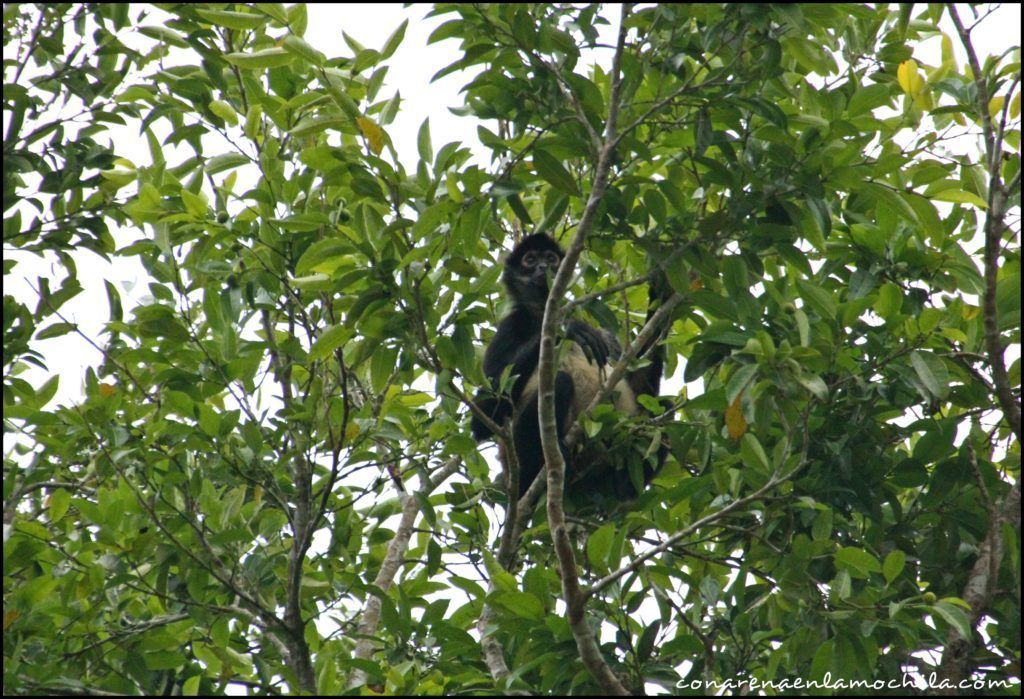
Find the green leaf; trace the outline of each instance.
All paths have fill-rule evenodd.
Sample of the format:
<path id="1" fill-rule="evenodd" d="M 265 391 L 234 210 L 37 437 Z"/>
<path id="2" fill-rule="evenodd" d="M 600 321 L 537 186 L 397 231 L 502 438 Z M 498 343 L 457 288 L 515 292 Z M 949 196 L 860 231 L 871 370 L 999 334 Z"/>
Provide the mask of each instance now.
<path id="1" fill-rule="evenodd" d="M 343 80 L 333 75 L 329 69 L 325 72 L 326 76 L 324 85 L 332 99 L 351 120 L 354 121 L 361 116 L 361 112 L 356 101 L 345 91 Z"/>
<path id="2" fill-rule="evenodd" d="M 373 49 L 365 49 L 358 52 L 352 66 L 352 71 L 357 74 L 365 70 L 378 64 L 381 59 L 380 53 Z"/>
<path id="3" fill-rule="evenodd" d="M 181 48 L 187 48 L 189 45 L 179 33 L 167 27 L 161 26 L 142 26 L 138 31 L 145 36 L 167 44 Z"/>
<path id="4" fill-rule="evenodd" d="M 921 224 L 921 228 L 934 244 L 941 245 L 946 233 L 944 227 L 936 209 L 930 200 L 921 195 L 911 192 L 902 192 L 901 195 L 914 210 Z"/>
<path id="5" fill-rule="evenodd" d="M 246 12 L 200 9 L 196 8 L 196 13 L 200 16 L 216 26 L 220 26 L 235 30 L 247 30 L 259 28 L 267 23 L 267 17 L 259 14 L 251 14 Z"/>
<path id="6" fill-rule="evenodd" d="M 949 394 L 949 377 L 947 369 L 940 358 L 929 352 L 915 351 L 910 354 L 911 364 L 924 385 L 933 396 L 943 400 Z"/>
<path id="7" fill-rule="evenodd" d="M 210 175 L 217 174 L 221 172 L 251 163 L 250 158 L 240 153 L 227 153 L 227 154 L 215 156 L 207 160 L 204 168 L 206 173 Z"/>
<path id="8" fill-rule="evenodd" d="M 264 70 L 289 64 L 294 60 L 295 54 L 283 48 L 276 47 L 249 53 L 238 52 L 226 54 L 223 59 L 234 65 L 247 70 Z"/>
<path id="9" fill-rule="evenodd" d="M 288 22 L 288 15 L 282 3 L 260 2 L 262 3 L 254 3 L 254 8 L 270 17 L 280 26 L 285 26 Z"/>
<path id="10" fill-rule="evenodd" d="M 731 404 L 745 389 L 755 377 L 760 367 L 755 363 L 743 365 L 732 374 L 727 385 L 726 396 L 726 403 Z"/>
<path id="11" fill-rule="evenodd" d="M 533 154 L 533 160 L 536 171 L 541 177 L 556 189 L 567 194 L 579 197 L 581 193 L 572 176 L 559 160 L 544 151 L 535 150 Z"/>
<path id="12" fill-rule="evenodd" d="M 179 651 L 162 651 L 145 652 L 142 657 L 145 666 L 150 670 L 170 670 L 183 666 L 187 661 L 184 654 Z"/>
<path id="13" fill-rule="evenodd" d="M 517 616 L 529 619 L 539 620 L 544 618 L 544 611 L 543 604 L 531 594 L 517 590 L 510 590 L 494 594 L 489 597 L 496 605 Z"/>
<path id="14" fill-rule="evenodd" d="M 71 500 L 71 495 L 69 491 L 62 487 L 54 490 L 49 496 L 49 503 L 48 516 L 51 522 L 55 523 L 61 520 L 68 510 Z"/>
<path id="15" fill-rule="evenodd" d="M 182 189 L 180 193 L 182 201 L 188 213 L 200 219 L 205 218 L 208 212 L 209 206 L 206 196 L 201 193 L 197 195 L 186 189 Z"/>
<path id="16" fill-rule="evenodd" d="M 197 674 L 186 679 L 182 686 L 182 696 L 198 696 L 199 694 L 200 684 L 203 678 L 202 674 Z"/>
<path id="17" fill-rule="evenodd" d="M 641 662 L 645 662 L 651 657 L 661 626 L 661 620 L 655 620 L 648 625 L 641 634 L 640 638 L 637 644 L 637 656 Z"/>
<path id="18" fill-rule="evenodd" d="M 798 379 L 802 386 L 803 386 L 818 399 L 822 401 L 827 401 L 829 392 L 827 385 L 821 377 L 811 374 L 802 374 Z"/>
<path id="19" fill-rule="evenodd" d="M 891 106 L 892 100 L 892 92 L 891 83 L 877 84 L 858 88 L 850 99 L 847 110 L 849 116 L 854 117 L 882 106 Z"/>
<path id="20" fill-rule="evenodd" d="M 214 409 L 208 405 L 204 404 L 197 404 L 198 414 L 197 420 L 200 427 L 208 436 L 214 437 L 218 435 L 219 431 L 220 419 Z"/>
<path id="21" fill-rule="evenodd" d="M 890 584 L 895 580 L 904 569 L 906 558 L 904 552 L 898 549 L 895 549 L 887 555 L 883 564 L 882 571 L 887 583 Z"/>
<path id="22" fill-rule="evenodd" d="M 976 194 L 962 190 L 956 189 L 946 189 L 930 195 L 931 200 L 974 205 L 973 206 L 983 209 L 987 208 L 987 203 L 980 197 Z"/>
<path id="23" fill-rule="evenodd" d="M 528 211 L 522 201 L 521 197 L 517 194 L 512 194 L 507 199 L 511 208 L 518 218 L 528 229 L 533 227 L 533 222 Z"/>
<path id="24" fill-rule="evenodd" d="M 422 123 L 418 132 L 417 143 L 418 154 L 423 162 L 427 163 L 431 162 L 433 158 L 433 154 L 429 122 L 429 117 L 426 117 Z"/>
<path id="25" fill-rule="evenodd" d="M 915 462 L 926 464 L 940 461 L 954 454 L 954 448 L 953 444 L 956 433 L 955 425 L 946 420 L 935 423 L 931 423 L 928 428 L 915 444 L 912 455 Z"/>
<path id="26" fill-rule="evenodd" d="M 832 539 L 833 525 L 833 514 L 831 510 L 826 509 L 818 513 L 812 526 L 812 539 L 815 541 L 826 541 Z"/>
<path id="27" fill-rule="evenodd" d="M 848 570 L 844 568 L 839 570 L 833 579 L 831 586 L 831 596 L 833 600 L 842 600 L 849 599 L 852 593 L 852 578 Z"/>
<path id="28" fill-rule="evenodd" d="M 896 214 L 917 225 L 920 224 L 915 209 L 897 192 L 888 186 L 870 182 L 866 182 L 862 184 L 862 190 L 874 199 L 891 209 Z"/>
<path id="29" fill-rule="evenodd" d="M 288 26 L 292 33 L 299 36 L 303 36 L 307 30 L 308 20 L 307 6 L 303 3 L 296 3 L 287 8 Z"/>
<path id="30" fill-rule="evenodd" d="M 397 358 L 397 350 L 389 348 L 380 348 L 371 355 L 370 362 L 370 368 L 371 386 L 374 391 L 379 393 L 384 390 L 387 381 L 396 368 Z"/>
<path id="31" fill-rule="evenodd" d="M 832 229 L 831 215 L 827 204 L 823 199 L 815 197 L 806 197 L 806 203 L 823 238 L 828 238 Z"/>
<path id="32" fill-rule="evenodd" d="M 607 569 L 607 561 L 615 535 L 616 529 L 614 523 L 608 523 L 603 525 L 593 532 L 587 539 L 587 556 L 589 563 L 597 569 L 602 571 Z"/>
<path id="33" fill-rule="evenodd" d="M 851 575 L 856 578 L 867 578 L 870 573 L 882 572 L 882 566 L 874 556 L 863 549 L 852 547 L 843 547 L 833 555 L 837 566 L 849 570 Z"/>
<path id="34" fill-rule="evenodd" d="M 935 604 L 930 606 L 931 610 L 956 629 L 963 638 L 968 639 L 973 638 L 973 629 L 969 619 L 964 610 L 960 607 L 944 600 L 941 600 Z"/>
<path id="35" fill-rule="evenodd" d="M 320 52 L 303 39 L 294 35 L 290 34 L 285 36 L 282 43 L 284 48 L 288 51 L 301 58 L 306 62 L 321 68 L 326 62 L 326 57 Z"/>
<path id="36" fill-rule="evenodd" d="M 822 318 L 833 321 L 836 319 L 837 305 L 835 299 L 825 291 L 813 283 L 799 279 L 797 279 L 797 285 L 803 298 L 807 301 L 808 305 L 816 311 Z"/>
<path id="37" fill-rule="evenodd" d="M 721 261 L 723 281 L 730 296 L 735 298 L 741 294 L 746 293 L 749 287 L 747 266 L 744 262 L 742 257 L 738 255 L 727 255 Z"/>
<path id="38" fill-rule="evenodd" d="M 293 136 L 300 137 L 331 131 L 340 131 L 351 122 L 347 117 L 326 115 L 320 115 L 304 118 L 288 132 Z"/>
<path id="39" fill-rule="evenodd" d="M 344 325 L 335 325 L 324 330 L 311 347 L 309 353 L 309 358 L 310 362 L 322 359 L 327 356 L 350 339 L 354 333 L 353 329 Z"/>
<path id="40" fill-rule="evenodd" d="M 56 322 L 44 328 L 37 333 L 35 337 L 36 340 L 42 340 L 62 336 L 77 329 L 77 324 L 65 322 Z"/>
<path id="41" fill-rule="evenodd" d="M 736 321 L 737 317 L 736 307 L 733 301 L 721 294 L 707 289 L 702 289 L 692 293 L 691 298 L 694 305 L 699 308 L 708 312 L 715 317 L 720 319 Z"/>
<path id="42" fill-rule="evenodd" d="M 891 282 L 887 282 L 878 290 L 878 297 L 873 306 L 874 311 L 884 319 L 889 320 L 899 312 L 902 306 L 903 300 L 903 294 L 901 288 L 897 285 Z"/>
<path id="43" fill-rule="evenodd" d="M 212 100 L 209 105 L 211 111 L 223 120 L 229 125 L 236 125 L 238 121 L 237 113 L 231 105 L 221 100 Z"/>
<path id="44" fill-rule="evenodd" d="M 740 443 L 741 458 L 746 465 L 757 468 L 765 472 L 772 472 L 771 463 L 764 449 L 754 434 L 748 431 L 742 435 Z"/>
<path id="45" fill-rule="evenodd" d="M 393 55 L 403 40 L 409 21 L 407 18 L 400 25 L 391 35 L 386 42 L 380 53 L 381 59 L 386 59 Z"/>
<path id="46" fill-rule="evenodd" d="M 798 307 L 793 313 L 794 319 L 797 325 L 800 342 L 801 347 L 809 347 L 811 333 L 809 320 L 805 312 Z"/>

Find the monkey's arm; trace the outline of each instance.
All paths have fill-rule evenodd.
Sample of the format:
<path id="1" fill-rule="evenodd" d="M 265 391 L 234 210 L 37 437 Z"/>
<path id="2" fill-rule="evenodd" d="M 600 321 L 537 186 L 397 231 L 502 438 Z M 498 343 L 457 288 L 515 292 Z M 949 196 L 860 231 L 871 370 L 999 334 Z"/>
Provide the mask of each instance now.
<path id="1" fill-rule="evenodd" d="M 610 360 L 616 360 L 621 354 L 621 346 L 611 333 L 594 327 L 583 321 L 575 319 L 570 319 L 565 326 L 566 337 L 579 345 L 588 359 L 599 367 L 608 364 Z"/>
<path id="2" fill-rule="evenodd" d="M 539 326 L 528 313 L 514 311 L 502 320 L 486 351 L 483 364 L 484 373 L 491 380 L 491 388 L 478 391 L 474 399 L 478 407 L 496 423 L 501 424 L 511 416 L 515 404 L 519 399 L 526 384 L 535 371 L 539 355 Z M 491 432 L 475 414 L 471 425 L 474 438 L 480 441 L 490 438 Z M 508 373 L 516 377 L 511 391 L 499 392 L 501 378 L 507 367 L 511 367 Z"/>

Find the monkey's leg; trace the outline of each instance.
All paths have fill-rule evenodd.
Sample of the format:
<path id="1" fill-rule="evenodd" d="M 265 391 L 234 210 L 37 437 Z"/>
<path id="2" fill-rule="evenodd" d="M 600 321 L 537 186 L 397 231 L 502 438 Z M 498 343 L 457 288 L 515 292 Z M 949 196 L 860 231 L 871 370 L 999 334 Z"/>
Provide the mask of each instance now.
<path id="1" fill-rule="evenodd" d="M 523 405 L 515 424 L 513 439 L 520 467 L 520 487 L 519 498 L 523 495 L 537 476 L 545 462 L 541 443 L 538 410 L 538 394 L 534 392 L 523 396 Z M 566 424 L 574 396 L 574 386 L 571 376 L 564 372 L 557 372 L 555 380 L 555 415 L 560 447 L 564 458 L 569 458 L 562 439 L 567 428 Z"/>

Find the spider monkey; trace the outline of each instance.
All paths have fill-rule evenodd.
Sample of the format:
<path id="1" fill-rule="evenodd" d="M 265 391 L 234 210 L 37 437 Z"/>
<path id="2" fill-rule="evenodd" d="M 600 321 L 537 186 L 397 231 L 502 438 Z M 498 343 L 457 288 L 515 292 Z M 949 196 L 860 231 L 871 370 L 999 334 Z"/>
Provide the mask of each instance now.
<path id="1" fill-rule="evenodd" d="M 511 416 L 513 424 L 513 441 L 520 467 L 519 498 L 525 493 L 545 463 L 541 445 L 538 412 L 538 380 L 537 376 L 542 318 L 549 291 L 549 283 L 564 257 L 564 251 L 555 240 L 541 232 L 522 239 L 505 261 L 502 281 L 512 302 L 512 308 L 502 320 L 484 355 L 483 371 L 491 383 L 491 390 L 483 389 L 474 397 L 478 407 L 496 423 L 501 424 Z M 600 388 L 609 363 L 621 358 L 621 346 L 613 334 L 577 319 L 569 319 L 564 326 L 565 337 L 575 343 L 563 355 L 555 379 L 555 415 L 561 448 L 569 463 L 567 451 L 561 440 Z M 658 395 L 664 362 L 663 347 L 647 348 L 649 364 L 630 373 L 615 387 L 613 403 L 617 411 L 634 416 L 640 410 L 635 397 L 641 394 Z M 609 484 L 618 496 L 630 497 L 637 494 L 626 473 L 613 473 Z M 472 434 L 477 441 L 487 440 L 493 434 L 475 414 L 472 420 Z M 499 385 L 507 367 L 515 378 L 511 389 L 499 394 Z M 589 471 L 590 486 L 599 483 L 603 474 Z M 655 470 L 645 463 L 645 482 L 649 481 Z M 664 448 L 659 455 L 659 466 L 664 457 Z M 584 465 L 576 462 L 573 471 Z"/>

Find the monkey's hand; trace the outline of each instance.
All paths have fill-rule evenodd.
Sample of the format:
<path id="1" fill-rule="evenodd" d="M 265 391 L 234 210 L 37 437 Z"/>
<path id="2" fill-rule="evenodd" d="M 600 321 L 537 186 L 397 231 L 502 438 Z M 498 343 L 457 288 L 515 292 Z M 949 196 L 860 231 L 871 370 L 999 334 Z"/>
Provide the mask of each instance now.
<path id="1" fill-rule="evenodd" d="M 589 361 L 600 367 L 609 363 L 609 357 L 613 358 L 619 354 L 618 348 L 610 341 L 608 334 L 580 320 L 570 319 L 566 324 L 565 330 L 567 338 L 577 343 L 580 347 Z"/>

